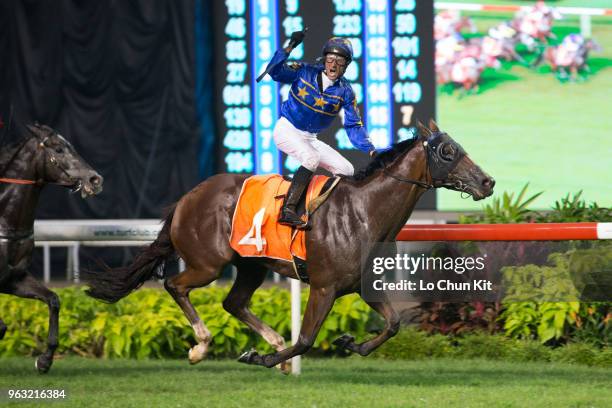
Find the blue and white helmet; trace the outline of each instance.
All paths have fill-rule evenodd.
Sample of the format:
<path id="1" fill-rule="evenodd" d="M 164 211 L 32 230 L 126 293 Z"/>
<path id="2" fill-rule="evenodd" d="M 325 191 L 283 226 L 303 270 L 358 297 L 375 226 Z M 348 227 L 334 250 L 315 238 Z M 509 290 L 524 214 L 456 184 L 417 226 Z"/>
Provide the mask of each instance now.
<path id="1" fill-rule="evenodd" d="M 353 58 L 353 50 L 351 42 L 345 38 L 335 37 L 331 37 L 325 44 L 322 51 L 322 55 L 324 56 L 329 53 L 337 54 L 347 59 L 347 64 L 351 62 Z"/>

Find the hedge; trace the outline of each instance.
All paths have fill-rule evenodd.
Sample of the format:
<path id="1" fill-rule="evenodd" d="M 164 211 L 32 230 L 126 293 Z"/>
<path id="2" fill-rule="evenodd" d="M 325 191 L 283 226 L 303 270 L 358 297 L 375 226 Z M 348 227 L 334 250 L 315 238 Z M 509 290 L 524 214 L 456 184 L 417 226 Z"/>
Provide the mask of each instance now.
<path id="1" fill-rule="evenodd" d="M 188 350 L 195 342 L 193 331 L 182 311 L 165 291 L 154 289 L 142 289 L 114 304 L 105 304 L 86 296 L 83 288 L 67 288 L 56 290 L 61 299 L 59 353 L 98 357 L 147 358 L 176 358 L 185 357 Z M 252 346 L 263 352 L 274 351 L 261 338 L 223 309 L 221 303 L 230 288 L 211 287 L 192 292 L 191 299 L 200 316 L 213 335 L 209 356 L 235 357 Z M 9 296 L 0 296 L 0 316 L 8 327 L 5 338 L 0 343 L 0 356 L 30 355 L 40 353 L 45 347 L 48 325 L 48 308 L 42 302 Z M 329 351 L 333 340 L 348 331 L 359 338 L 367 337 L 366 328 L 379 320 L 370 309 L 357 295 L 350 295 L 339 299 L 322 327 L 314 347 L 318 351 Z M 290 339 L 290 295 L 288 291 L 276 288 L 257 291 L 252 300 L 251 308 L 254 313 L 282 335 L 286 339 Z M 302 311 L 308 296 L 302 296 Z"/>

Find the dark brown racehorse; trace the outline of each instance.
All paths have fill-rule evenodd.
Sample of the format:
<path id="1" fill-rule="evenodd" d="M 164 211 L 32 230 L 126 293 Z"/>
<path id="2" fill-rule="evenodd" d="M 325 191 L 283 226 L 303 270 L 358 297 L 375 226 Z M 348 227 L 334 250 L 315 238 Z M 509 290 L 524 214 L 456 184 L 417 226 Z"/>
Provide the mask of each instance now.
<path id="1" fill-rule="evenodd" d="M 421 125 L 418 139 L 401 142 L 373 160 L 365 171 L 357 176 L 343 178 L 312 218 L 312 230 L 307 232 L 308 272 L 311 287 L 298 342 L 287 348 L 284 339 L 249 311 L 248 305 L 253 293 L 262 283 L 269 269 L 287 277 L 296 278 L 292 263 L 266 258 L 242 258 L 230 247 L 229 240 L 233 214 L 242 185 L 247 176 L 224 174 L 213 176 L 190 191 L 172 208 L 156 241 L 136 257 L 131 266 L 99 272 L 84 272 L 90 286 L 89 294 L 102 300 L 114 302 L 127 295 L 155 273 L 165 260 L 177 254 L 186 262 L 186 271 L 165 281 L 165 287 L 182 309 L 193 327 L 198 344 L 188 352 L 192 364 L 204 359 L 212 337 L 189 300 L 190 290 L 208 285 L 219 277 L 224 266 L 231 264 L 237 266 L 237 277 L 223 305 L 226 310 L 262 336 L 277 352 L 261 356 L 254 351 L 243 354 L 239 361 L 270 367 L 283 363 L 280 369 L 287 370 L 286 360 L 305 352 L 311 347 L 324 320 L 338 297 L 360 291 L 362 251 L 370 251 L 378 242 L 393 242 L 408 219 L 420 196 L 429 188 L 444 187 L 470 194 L 476 201 L 492 194 L 494 180 L 473 163 L 462 148 L 432 122 L 429 129 Z M 365 356 L 398 332 L 399 318 L 388 301 L 367 303 L 385 318 L 385 329 L 371 340 L 358 344 L 349 336 L 342 336 L 335 344 Z"/>
<path id="2" fill-rule="evenodd" d="M 34 246 L 33 229 L 35 211 L 42 188 L 48 183 L 58 184 L 81 192 L 83 197 L 99 193 L 102 189 L 103 179 L 79 156 L 70 143 L 50 127 L 37 125 L 28 125 L 23 127 L 24 135 L 17 135 L 14 141 L 2 146 L 0 152 L 0 293 L 12 294 L 20 297 L 37 299 L 46 303 L 49 308 L 49 327 L 47 350 L 36 360 L 36 366 L 39 372 L 44 373 L 50 369 L 54 352 L 58 344 L 58 330 L 59 300 L 57 295 L 31 276 L 28 270 Z M 4 337 L 7 327 L 0 318 L 0 340 Z"/>

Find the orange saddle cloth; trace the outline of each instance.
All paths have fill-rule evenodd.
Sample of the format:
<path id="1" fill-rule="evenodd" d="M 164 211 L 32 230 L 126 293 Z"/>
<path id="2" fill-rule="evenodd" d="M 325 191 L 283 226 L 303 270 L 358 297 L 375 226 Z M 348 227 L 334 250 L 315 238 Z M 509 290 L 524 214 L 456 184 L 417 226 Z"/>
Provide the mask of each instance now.
<path id="1" fill-rule="evenodd" d="M 284 196 L 288 190 L 290 182 L 285 180 L 281 175 L 258 175 L 247 178 L 243 185 L 233 217 L 230 245 L 240 255 L 244 257 L 266 257 L 291 261 L 294 255 L 306 261 L 305 231 L 295 230 L 291 227 L 277 223 L 282 205 Z M 306 194 L 306 209 L 312 200 L 320 195 L 323 188 L 329 177 L 316 174 L 311 181 Z"/>

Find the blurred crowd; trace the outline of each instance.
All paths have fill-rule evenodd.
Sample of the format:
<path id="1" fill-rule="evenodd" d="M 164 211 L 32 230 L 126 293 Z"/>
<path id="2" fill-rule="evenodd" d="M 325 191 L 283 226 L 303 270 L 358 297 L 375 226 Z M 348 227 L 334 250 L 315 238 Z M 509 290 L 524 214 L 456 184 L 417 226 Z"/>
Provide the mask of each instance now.
<path id="1" fill-rule="evenodd" d="M 535 67 L 546 62 L 561 79 L 577 80 L 580 71 L 588 72 L 588 55 L 590 51 L 600 51 L 599 47 L 594 40 L 584 38 L 581 34 L 571 33 L 558 42 L 552 31 L 554 21 L 564 18 L 555 8 L 549 6 L 543 1 L 537 1 L 533 6 L 521 8 L 510 21 L 506 21 L 488 29 L 487 34 L 466 39 L 463 35 L 466 31 L 474 34 L 478 31 L 472 20 L 466 16 L 461 16 L 457 10 L 445 10 L 435 15 L 434 28 L 434 35 L 436 42 L 435 64 L 436 68 L 436 78 L 438 85 L 452 84 L 460 87 L 465 91 L 477 90 L 483 70 L 487 68 L 500 69 L 502 60 L 515 61 L 530 67 Z M 532 57 L 528 63 L 523 55 Z M 523 56 L 516 49 L 521 47 Z"/>

